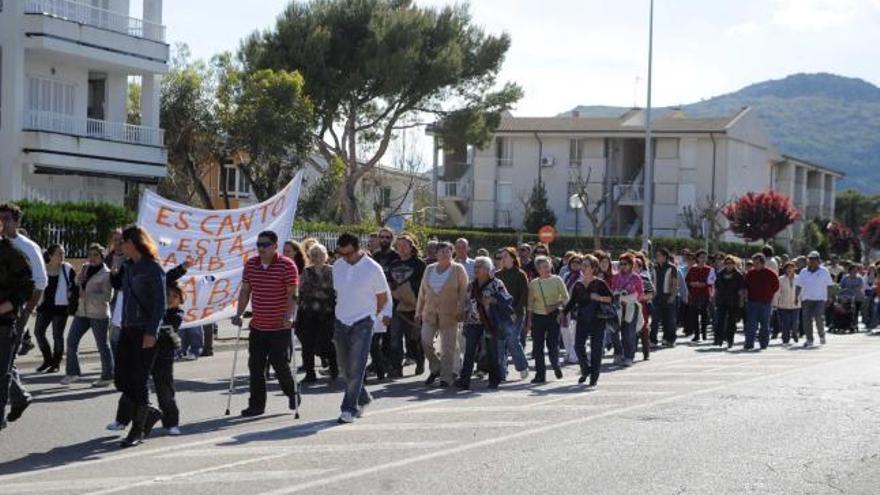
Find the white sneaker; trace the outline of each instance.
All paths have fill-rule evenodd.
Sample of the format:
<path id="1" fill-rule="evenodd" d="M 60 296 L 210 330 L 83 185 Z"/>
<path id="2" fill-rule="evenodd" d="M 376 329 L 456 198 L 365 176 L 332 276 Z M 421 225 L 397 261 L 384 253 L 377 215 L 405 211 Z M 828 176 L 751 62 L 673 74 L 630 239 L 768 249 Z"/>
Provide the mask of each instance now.
<path id="1" fill-rule="evenodd" d="M 107 424 L 106 429 L 110 431 L 120 431 L 125 429 L 126 425 L 123 424 L 116 421 L 114 421 L 108 425 Z"/>
<path id="2" fill-rule="evenodd" d="M 69 375 L 65 375 L 60 381 L 61 385 L 70 385 L 77 381 L 80 378 L 77 376 Z"/>
<path id="3" fill-rule="evenodd" d="M 342 424 L 346 424 L 353 423 L 354 421 L 354 416 L 349 412 L 347 411 L 342 413 L 338 419 L 338 423 Z"/>
<path id="4" fill-rule="evenodd" d="M 520 379 L 523 380 L 527 379 L 529 376 L 529 370 L 527 369 L 520 371 Z"/>
<path id="5" fill-rule="evenodd" d="M 825 345 L 826 344 L 826 340 L 825 337 L 820 337 L 820 343 L 821 345 Z"/>
<path id="6" fill-rule="evenodd" d="M 172 427 L 167 429 L 167 434 L 171 436 L 177 436 L 181 435 L 181 431 L 179 427 Z"/>
<path id="7" fill-rule="evenodd" d="M 95 388 L 103 388 L 108 386 L 112 384 L 114 382 L 111 380 L 107 380 L 99 379 L 92 383 L 91 386 Z"/>
<path id="8" fill-rule="evenodd" d="M 361 405 L 358 409 L 357 413 L 355 415 L 356 418 L 362 418 L 364 414 L 366 409 L 369 405 L 369 403 L 367 404 Z"/>

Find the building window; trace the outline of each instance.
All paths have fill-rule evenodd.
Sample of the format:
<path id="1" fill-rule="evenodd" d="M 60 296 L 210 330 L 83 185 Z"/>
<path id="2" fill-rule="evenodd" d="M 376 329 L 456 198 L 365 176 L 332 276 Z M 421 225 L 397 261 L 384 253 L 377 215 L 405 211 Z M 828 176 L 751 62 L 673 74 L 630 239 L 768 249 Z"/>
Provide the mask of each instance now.
<path id="1" fill-rule="evenodd" d="M 223 196 L 224 190 L 229 197 L 242 198 L 246 198 L 250 196 L 250 185 L 239 169 L 237 165 L 230 163 L 225 163 L 220 170 L 220 195 Z"/>
<path id="2" fill-rule="evenodd" d="M 509 182 L 499 182 L 497 185 L 497 203 L 504 206 L 512 204 L 513 199 L 513 184 Z"/>
<path id="3" fill-rule="evenodd" d="M 569 165 L 572 167 L 580 167 L 582 163 L 583 155 L 583 147 L 584 143 L 583 140 L 575 139 L 570 139 Z"/>
<path id="4" fill-rule="evenodd" d="M 500 137 L 496 137 L 495 144 L 497 166 L 512 166 L 512 142 L 510 138 Z"/>
<path id="5" fill-rule="evenodd" d="M 390 187 L 381 187 L 379 190 L 380 195 L 379 196 L 380 204 L 382 208 L 391 208 L 391 196 L 392 192 Z"/>
<path id="6" fill-rule="evenodd" d="M 656 139 L 656 145 L 655 158 L 660 159 L 674 159 L 679 158 L 679 139 L 673 138 Z"/>

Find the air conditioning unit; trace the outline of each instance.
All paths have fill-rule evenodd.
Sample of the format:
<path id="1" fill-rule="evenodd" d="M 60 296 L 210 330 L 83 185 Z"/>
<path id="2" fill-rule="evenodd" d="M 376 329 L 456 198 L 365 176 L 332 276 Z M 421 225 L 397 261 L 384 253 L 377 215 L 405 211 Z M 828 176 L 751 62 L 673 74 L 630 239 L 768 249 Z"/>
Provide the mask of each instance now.
<path id="1" fill-rule="evenodd" d="M 554 156 L 543 156 L 541 159 L 540 163 L 542 167 L 550 167 L 554 165 L 556 161 Z"/>

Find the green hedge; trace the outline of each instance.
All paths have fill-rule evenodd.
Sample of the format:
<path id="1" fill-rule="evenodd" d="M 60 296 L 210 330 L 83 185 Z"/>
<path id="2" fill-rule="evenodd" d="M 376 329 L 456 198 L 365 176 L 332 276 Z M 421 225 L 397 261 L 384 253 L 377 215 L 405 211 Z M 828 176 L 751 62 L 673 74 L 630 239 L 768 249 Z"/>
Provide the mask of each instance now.
<path id="1" fill-rule="evenodd" d="M 105 243 L 112 229 L 134 223 L 137 214 L 125 208 L 105 203 L 81 203 L 71 202 L 52 204 L 25 200 L 16 203 L 23 211 L 22 227 L 27 231 L 29 237 L 43 247 L 56 243 L 64 245 L 70 258 L 82 258 L 86 256 L 88 245 L 95 242 Z"/>

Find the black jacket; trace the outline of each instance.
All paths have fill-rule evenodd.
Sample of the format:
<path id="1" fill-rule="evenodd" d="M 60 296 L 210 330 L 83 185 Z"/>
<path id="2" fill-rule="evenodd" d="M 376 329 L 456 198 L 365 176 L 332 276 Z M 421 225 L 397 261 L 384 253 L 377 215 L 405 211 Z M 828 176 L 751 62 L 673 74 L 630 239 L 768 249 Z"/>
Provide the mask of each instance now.
<path id="1" fill-rule="evenodd" d="M 14 324 L 21 306 L 30 299 L 34 289 L 31 271 L 27 260 L 23 254 L 13 247 L 9 239 L 0 239 L 0 303 L 10 302 L 14 308 L 13 312 L 0 316 L 0 324 L 10 325 Z"/>

